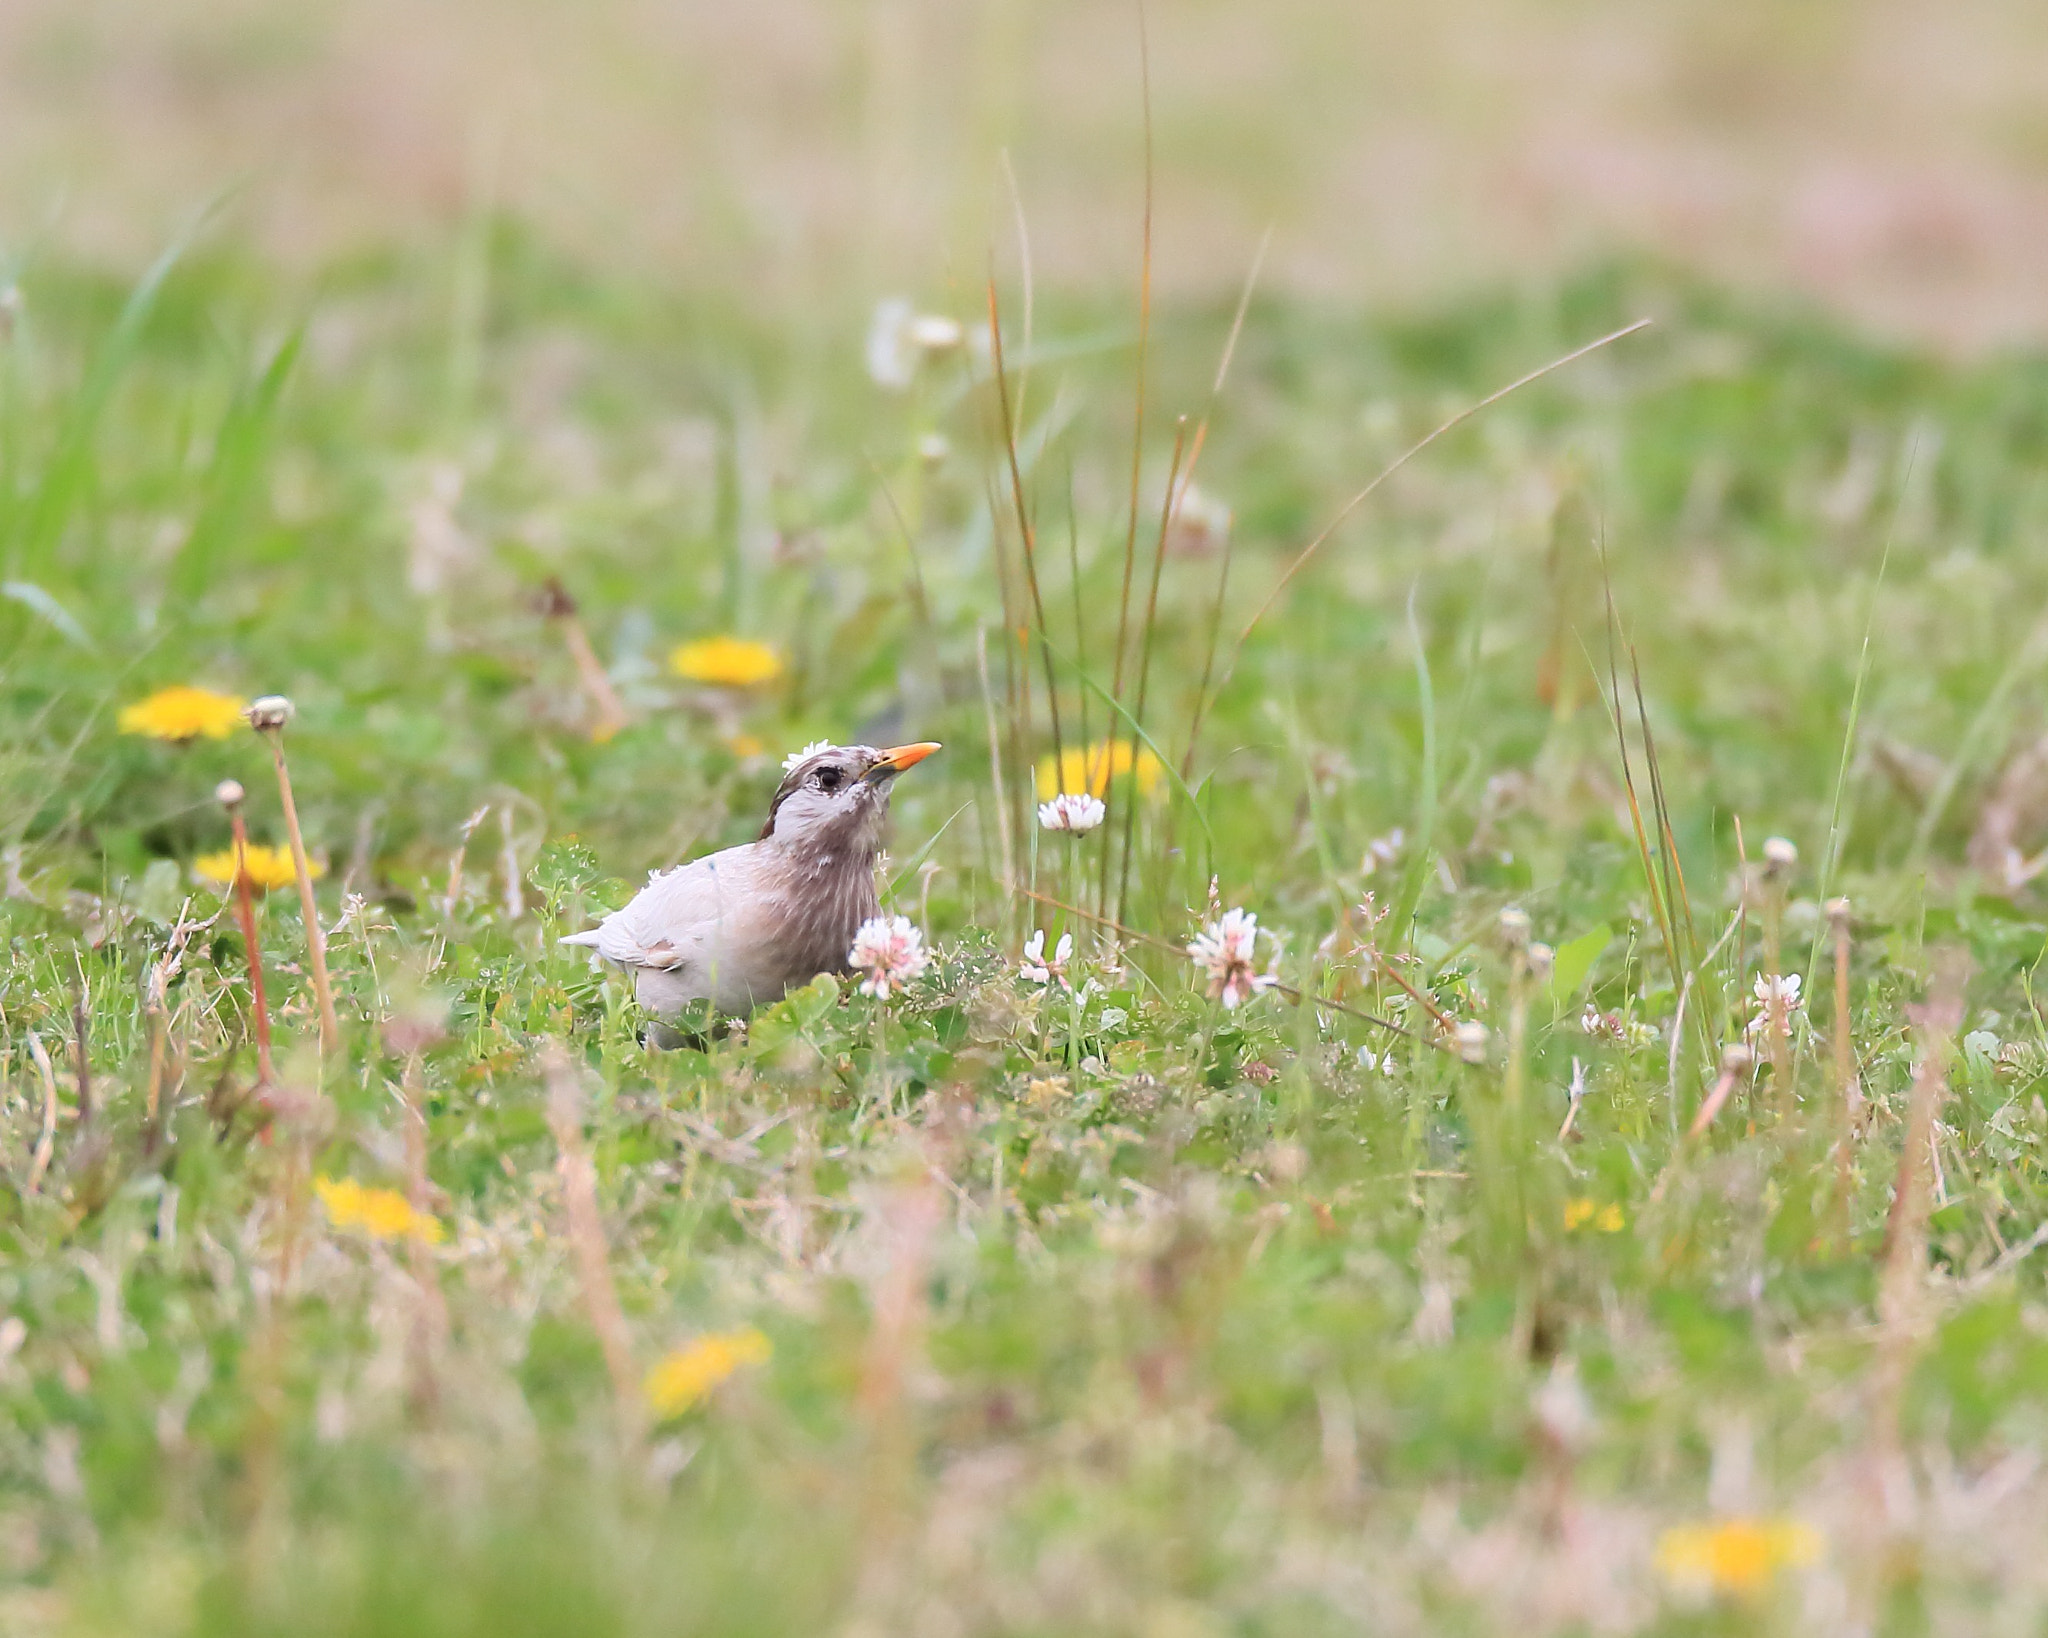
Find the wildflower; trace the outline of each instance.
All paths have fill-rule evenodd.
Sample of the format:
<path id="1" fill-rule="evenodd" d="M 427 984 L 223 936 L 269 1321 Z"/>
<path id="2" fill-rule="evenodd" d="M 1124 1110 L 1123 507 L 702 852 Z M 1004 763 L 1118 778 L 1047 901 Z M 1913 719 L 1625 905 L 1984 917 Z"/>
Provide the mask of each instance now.
<path id="1" fill-rule="evenodd" d="M 1105 795 L 1111 779 L 1132 776 L 1140 795 L 1150 796 L 1157 790 L 1164 773 L 1164 764 L 1147 748 L 1135 748 L 1130 741 L 1097 741 L 1089 746 L 1067 746 L 1057 761 L 1050 755 L 1040 759 L 1037 771 L 1037 795 L 1045 801 L 1063 793 L 1088 793 L 1098 797 Z"/>
<path id="2" fill-rule="evenodd" d="M 919 460 L 928 468 L 935 468 L 943 464 L 951 454 L 950 441 L 941 433 L 929 431 L 922 434 L 916 439 L 914 447 Z"/>
<path id="3" fill-rule="evenodd" d="M 1203 927 L 1202 932 L 1186 947 L 1188 956 L 1208 973 L 1207 995 L 1232 1009 L 1278 982 L 1272 970 L 1260 974 L 1254 967 L 1256 941 L 1259 935 L 1256 915 L 1234 907 Z"/>
<path id="4" fill-rule="evenodd" d="M 1658 1569 L 1674 1585 L 1689 1590 L 1715 1592 L 1753 1598 L 1765 1591 L 1782 1568 L 1808 1566 L 1819 1558 L 1822 1543 L 1818 1531 L 1796 1520 L 1735 1517 L 1711 1523 L 1677 1526 L 1662 1532 L 1655 1557 Z"/>
<path id="5" fill-rule="evenodd" d="M 1795 973 L 1774 978 L 1760 974 L 1754 981 L 1753 992 L 1756 1011 L 1745 1027 L 1745 1037 L 1752 1039 L 1772 1028 L 1774 1017 L 1781 1019 L 1788 1030 L 1802 1014 L 1803 1002 L 1801 976 Z"/>
<path id="6" fill-rule="evenodd" d="M 184 745 L 201 736 L 223 740 L 242 723 L 245 703 L 241 698 L 207 689 L 182 685 L 163 689 L 121 710 L 117 723 L 122 734 L 142 735 Z"/>
<path id="7" fill-rule="evenodd" d="M 690 681 L 726 687 L 746 687 L 770 682 L 780 675 L 784 666 L 776 650 L 763 642 L 726 636 L 716 636 L 684 643 L 670 653 L 670 670 Z"/>
<path id="8" fill-rule="evenodd" d="M 252 701 L 241 714 L 252 728 L 260 732 L 281 730 L 293 717 L 296 708 L 289 698 L 279 695 L 267 695 Z"/>
<path id="9" fill-rule="evenodd" d="M 1479 1064 L 1484 1062 L 1487 1050 L 1488 1032 L 1485 1025 L 1475 1020 L 1468 1020 L 1457 1025 L 1453 1033 L 1454 1046 L 1459 1055 L 1467 1064 Z"/>
<path id="10" fill-rule="evenodd" d="M 808 743 L 799 750 L 791 752 L 783 759 L 782 768 L 785 773 L 790 772 L 800 764 L 822 751 L 831 749 L 831 742 L 827 740 L 815 740 Z"/>
<path id="11" fill-rule="evenodd" d="M 1563 1212 L 1563 1226 L 1567 1232 L 1574 1232 L 1590 1224 L 1601 1232 L 1610 1234 L 1620 1232 L 1625 1226 L 1626 1218 L 1619 1205 L 1611 1202 L 1603 1206 L 1587 1196 L 1567 1200 Z"/>
<path id="12" fill-rule="evenodd" d="M 876 916 L 860 925 L 847 958 L 849 966 L 865 976 L 858 987 L 862 993 L 884 1000 L 923 973 L 929 961 L 922 935 L 906 916 Z"/>
<path id="13" fill-rule="evenodd" d="M 252 887 L 265 890 L 291 885 L 297 879 L 290 849 L 251 843 L 244 850 L 242 872 Z M 195 873 L 202 879 L 226 888 L 235 884 L 235 853 L 231 848 L 199 856 L 194 862 Z M 308 876 L 316 878 L 325 874 L 325 866 L 320 861 L 308 859 Z"/>
<path id="14" fill-rule="evenodd" d="M 746 760 L 763 755 L 766 748 L 761 739 L 751 733 L 739 732 L 727 736 L 724 741 L 725 747 L 737 759 Z"/>
<path id="15" fill-rule="evenodd" d="M 335 1229 L 360 1228 L 379 1241 L 408 1236 L 436 1244 L 444 1237 L 444 1227 L 436 1217 L 416 1210 L 401 1192 L 389 1189 L 366 1188 L 353 1178 L 316 1177 L 315 1188 Z"/>
<path id="16" fill-rule="evenodd" d="M 666 1419 L 682 1415 L 744 1366 L 765 1363 L 772 1355 L 772 1344 L 758 1329 L 746 1328 L 729 1332 L 706 1334 L 668 1354 L 644 1377 L 642 1393 L 657 1418 Z"/>
<path id="17" fill-rule="evenodd" d="M 1063 793 L 1039 805 L 1038 816 L 1042 829 L 1055 832 L 1084 833 L 1098 827 L 1106 816 L 1106 805 L 1097 797 L 1086 793 Z"/>
<path id="18" fill-rule="evenodd" d="M 1776 874 L 1787 872 L 1797 864 L 1798 852 L 1796 845 L 1786 838 L 1773 836 L 1764 842 L 1762 852 L 1767 870 Z"/>
<path id="19" fill-rule="evenodd" d="M 1405 831 L 1398 827 L 1386 835 L 1370 842 L 1362 859 L 1360 869 L 1363 876 L 1371 876 L 1383 867 L 1391 866 L 1399 856 L 1405 842 Z"/>
<path id="20" fill-rule="evenodd" d="M 960 323 L 944 315 L 915 313 L 910 303 L 898 297 L 879 302 L 871 321 L 866 343 L 867 372 L 878 385 L 899 391 L 909 387 L 926 356 L 956 349 L 965 338 Z"/>
<path id="21" fill-rule="evenodd" d="M 1233 513 L 1230 506 L 1190 481 L 1181 485 L 1171 510 L 1165 549 L 1172 555 L 1203 556 L 1211 555 L 1228 543 L 1233 525 Z"/>
<path id="22" fill-rule="evenodd" d="M 1049 961 L 1044 958 L 1045 932 L 1036 929 L 1024 948 L 1019 974 L 1029 982 L 1044 985 L 1056 981 L 1065 986 L 1067 982 L 1066 965 L 1072 954 L 1073 940 L 1070 933 L 1062 934 Z"/>
<path id="23" fill-rule="evenodd" d="M 1602 1012 L 1589 1001 L 1581 1014 L 1580 1027 L 1585 1034 L 1633 1049 L 1641 1049 L 1653 1044 L 1659 1039 L 1661 1031 L 1658 1025 L 1629 1018 L 1619 1011 Z"/>

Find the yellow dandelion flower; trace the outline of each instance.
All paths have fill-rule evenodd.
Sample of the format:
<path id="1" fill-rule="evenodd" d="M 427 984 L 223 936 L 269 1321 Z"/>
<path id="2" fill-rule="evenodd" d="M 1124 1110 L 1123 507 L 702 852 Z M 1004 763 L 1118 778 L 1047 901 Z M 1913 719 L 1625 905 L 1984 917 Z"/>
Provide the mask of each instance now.
<path id="1" fill-rule="evenodd" d="M 1040 759 L 1037 771 L 1037 793 L 1042 801 L 1063 794 L 1087 794 L 1104 796 L 1111 780 L 1133 775 L 1139 794 L 1150 797 L 1157 791 L 1164 776 L 1164 766 L 1149 748 L 1135 747 L 1131 741 L 1097 741 L 1087 747 L 1067 746 L 1057 761 L 1050 754 Z"/>
<path id="2" fill-rule="evenodd" d="M 435 1244 L 444 1239 L 444 1227 L 436 1217 L 416 1210 L 403 1194 L 391 1189 L 367 1188 L 352 1178 L 317 1177 L 314 1184 L 332 1225 L 338 1229 L 359 1228 L 380 1240 L 411 1236 Z"/>
<path id="3" fill-rule="evenodd" d="M 1605 1233 L 1618 1233 L 1626 1224 L 1625 1216 L 1619 1204 L 1609 1203 L 1603 1206 L 1589 1197 L 1577 1197 L 1566 1202 L 1563 1211 L 1563 1226 L 1567 1232 L 1573 1232 L 1590 1225 Z"/>
<path id="4" fill-rule="evenodd" d="M 1709 1523 L 1674 1527 L 1662 1533 L 1656 1551 L 1656 1565 L 1667 1580 L 1684 1589 L 1754 1597 L 1766 1590 L 1781 1569 L 1809 1566 L 1820 1558 L 1822 1542 L 1817 1530 L 1795 1520 L 1734 1517 Z"/>
<path id="5" fill-rule="evenodd" d="M 705 1334 L 668 1354 L 645 1376 L 643 1394 L 657 1418 L 668 1419 L 684 1413 L 744 1366 L 765 1363 L 772 1355 L 772 1344 L 758 1329 L 744 1328 L 733 1332 Z"/>
<path id="6" fill-rule="evenodd" d="M 684 643 L 670 653 L 670 668 L 678 675 L 690 681 L 728 687 L 745 687 L 772 682 L 783 670 L 782 660 L 774 648 L 762 642 L 726 636 L 717 636 Z"/>
<path id="7" fill-rule="evenodd" d="M 244 699 L 202 688 L 181 685 L 163 689 L 121 709 L 117 720 L 120 733 L 145 736 L 183 744 L 202 736 L 222 740 L 243 725 Z"/>
<path id="8" fill-rule="evenodd" d="M 297 879 L 290 849 L 250 843 L 244 852 L 244 873 L 254 889 L 267 890 L 291 885 Z M 233 885 L 235 877 L 235 857 L 233 848 L 199 856 L 194 862 L 194 870 L 200 878 L 225 888 Z M 325 866 L 317 860 L 308 859 L 308 876 L 315 879 L 325 874 Z"/>

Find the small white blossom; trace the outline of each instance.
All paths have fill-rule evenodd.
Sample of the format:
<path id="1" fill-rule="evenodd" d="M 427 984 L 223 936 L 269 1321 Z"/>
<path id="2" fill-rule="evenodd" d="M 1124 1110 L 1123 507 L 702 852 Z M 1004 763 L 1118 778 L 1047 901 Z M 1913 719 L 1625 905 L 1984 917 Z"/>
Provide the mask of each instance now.
<path id="1" fill-rule="evenodd" d="M 1399 856 L 1405 842 L 1405 834 L 1402 828 L 1396 828 L 1385 836 L 1375 839 L 1369 843 L 1361 862 L 1361 874 L 1369 877 L 1384 867 L 1392 865 Z"/>
<path id="2" fill-rule="evenodd" d="M 831 742 L 827 740 L 818 740 L 809 743 L 799 750 L 790 753 L 782 760 L 782 769 L 786 774 L 814 755 L 831 748 Z"/>
<path id="3" fill-rule="evenodd" d="M 1774 980 L 1769 975 L 1758 975 L 1753 984 L 1755 1014 L 1745 1027 L 1745 1036 L 1752 1039 L 1774 1027 L 1772 1021 L 1774 1014 L 1781 1015 L 1788 1031 L 1801 1016 L 1803 1005 L 1801 976 L 1795 973 L 1783 975 Z"/>
<path id="4" fill-rule="evenodd" d="M 960 323 L 944 315 L 915 313 L 909 301 L 890 297 L 877 305 L 866 340 L 866 360 L 869 376 L 879 385 L 897 391 L 909 388 L 925 356 L 958 348 L 965 337 Z"/>
<path id="5" fill-rule="evenodd" d="M 849 966 L 864 977 L 858 988 L 862 993 L 884 1000 L 923 973 L 929 960 L 922 934 L 907 917 L 883 915 L 866 920 L 857 931 L 847 959 Z"/>
<path id="6" fill-rule="evenodd" d="M 1037 929 L 1024 947 L 1020 973 L 1028 981 L 1043 986 L 1056 980 L 1064 986 L 1067 982 L 1066 965 L 1072 955 L 1073 941 L 1071 934 L 1062 934 L 1049 961 L 1044 958 L 1045 932 Z"/>
<path id="7" fill-rule="evenodd" d="M 1270 969 L 1262 974 L 1255 969 L 1255 945 L 1260 932 L 1255 914 L 1234 907 L 1204 927 L 1201 933 L 1187 946 L 1188 956 L 1208 972 L 1207 995 L 1234 1009 L 1244 1001 L 1277 983 L 1277 975 Z"/>
<path id="8" fill-rule="evenodd" d="M 1106 816 L 1105 803 L 1090 793 L 1063 793 L 1038 806 L 1038 817 L 1043 830 L 1058 832 L 1083 833 L 1098 827 Z"/>
<path id="9" fill-rule="evenodd" d="M 1453 1034 L 1454 1044 L 1459 1056 L 1468 1064 L 1479 1064 L 1485 1061 L 1489 1037 L 1489 1032 L 1484 1024 L 1475 1020 L 1468 1020 L 1457 1025 Z"/>

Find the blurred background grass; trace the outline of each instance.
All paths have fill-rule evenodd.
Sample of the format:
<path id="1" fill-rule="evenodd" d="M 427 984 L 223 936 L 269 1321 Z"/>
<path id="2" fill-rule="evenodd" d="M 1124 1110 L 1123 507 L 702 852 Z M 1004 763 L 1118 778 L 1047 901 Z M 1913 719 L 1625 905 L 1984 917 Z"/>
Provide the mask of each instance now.
<path id="1" fill-rule="evenodd" d="M 1011 152 L 1040 271 L 1059 284 L 1128 286 L 1136 258 L 1142 126 L 1137 9 L 1085 0 L 668 0 L 441 0 L 431 6 L 392 0 L 13 0 L 0 10 L 0 238 L 13 255 L 51 242 L 140 265 L 197 201 L 238 180 L 238 210 L 265 248 L 307 267 L 443 230 L 479 201 L 506 208 L 580 262 L 756 296 L 798 313 L 801 304 L 982 277 L 991 244 L 1011 233 L 999 154 Z M 1430 5 L 1319 0 L 1156 0 L 1149 10 L 1162 288 L 1197 295 L 1233 288 L 1269 224 L 1273 286 L 1371 303 L 1450 294 L 1575 266 L 1596 252 L 1645 251 L 1749 288 L 1802 291 L 1879 325 L 1964 348 L 2037 336 L 2048 326 L 2048 10 L 2016 0 L 1440 0 Z"/>

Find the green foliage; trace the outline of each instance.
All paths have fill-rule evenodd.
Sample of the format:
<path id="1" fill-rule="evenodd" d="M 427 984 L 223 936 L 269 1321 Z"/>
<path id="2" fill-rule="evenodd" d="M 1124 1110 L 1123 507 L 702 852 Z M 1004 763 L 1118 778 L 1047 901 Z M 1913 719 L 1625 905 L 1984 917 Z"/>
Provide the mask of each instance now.
<path id="1" fill-rule="evenodd" d="M 1255 302 L 1199 475 L 1235 512 L 1222 651 L 1340 501 L 1452 409 L 1644 310 L 1658 327 L 1508 400 L 1428 452 L 1340 531 L 1251 637 L 1188 750 L 1223 567 L 1198 541 L 1164 559 L 1144 712 L 1109 652 L 1123 575 L 1131 363 L 1118 310 L 1042 290 L 1022 434 L 1047 620 L 1023 645 L 985 381 L 955 355 L 894 396 L 861 377 L 857 303 L 824 354 L 769 321 L 566 267 L 510 224 L 477 222 L 445 268 L 364 264 L 302 290 L 233 252 L 180 244 L 128 291 L 73 267 L 30 270 L 24 324 L 1 348 L 0 892 L 0 1628 L 61 1634 L 1814 1630 L 1803 1609 L 1932 1610 L 1955 1631 L 2001 1597 L 2013 1631 L 2040 1624 L 2021 1549 L 1969 1522 L 1984 1496 L 2023 1543 L 2048 1514 L 2041 1480 L 2048 1045 L 2033 1002 L 2048 926 L 2036 888 L 1989 879 L 2003 772 L 2038 738 L 2048 370 L 2030 358 L 1943 365 L 1633 266 L 1421 317 Z M 695 1015 L 667 1051 L 618 981 L 557 940 L 624 902 L 645 872 L 755 835 L 783 752 L 816 737 L 947 743 L 898 786 L 890 898 L 933 938 L 930 970 L 887 1003 L 826 975 L 736 1025 Z M 259 1091 L 240 930 L 191 862 L 227 839 L 213 786 L 240 779 L 257 840 L 284 840 L 267 750 L 250 734 L 173 746 L 117 733 L 118 708 L 173 682 L 295 698 L 287 743 L 346 1040 L 321 1062 L 295 894 L 257 905 L 280 1085 Z M 1943 945 L 1974 960 L 1938 1130 L 1927 1233 L 1888 1275 L 1888 1221 L 1919 1041 L 1910 1017 Z M 1655 1567 L 1658 1531 L 1721 1510 L 1806 1519 L 1827 1541 L 1821 1565 L 1702 1605 Z M 1135 737 L 1165 768 L 1101 833 L 1065 838 L 1030 824 L 1031 770 L 1052 748 L 1040 650 L 1053 653 L 1065 742 Z M 1775 940 L 1804 994 L 1788 1034 L 1794 1086 L 1745 1071 L 1707 1133 L 1686 1137 Z M 1279 989 L 1225 1010 L 1178 951 L 1207 914 L 1211 877 L 1279 939 Z M 751 1329 L 773 1346 L 656 1427 L 618 1402 L 620 1383 L 704 1337 Z M 1627 742 L 1658 872 L 1682 868 L 1698 948 L 1673 972 L 1622 796 L 1608 644 L 1612 592 Z M 1198 413 L 1229 314 L 1184 306 L 1159 314 L 1154 401 Z M 730 628 L 778 647 L 783 676 L 753 691 L 688 686 L 665 670 L 674 643 Z M 421 1246 L 333 1222 L 306 1172 L 405 1191 L 446 1233 Z M 552 1098 L 577 1091 L 609 1293 L 568 1208 Z M 1854 903 L 1850 1018 L 1836 1019 L 1823 890 Z M 600 736 L 562 593 L 631 721 Z M 1879 1541 L 1858 1526 L 1862 1473 L 1919 1497 Z M 1077 940 L 1066 974 L 1034 984 L 1017 959 L 1030 932 Z M 1547 985 L 1502 940 L 1509 905 L 1555 950 Z M 988 754 L 992 704 L 1020 887 L 1010 894 Z M 1785 881 L 1736 880 L 1774 834 L 1805 854 Z M 1629 651 L 1638 656 L 1669 838 L 1656 823 Z M 1862 1112 L 1852 1133 L 1831 1048 L 1847 1027 Z M 1084 913 L 1116 896 L 1135 935 L 1112 949 Z M 2020 802 L 2007 839 L 2026 858 L 2048 823 Z M 1133 818 L 1130 893 L 1113 894 L 1123 815 Z M 1487 1027 L 1461 1063 L 1436 1019 Z"/>

